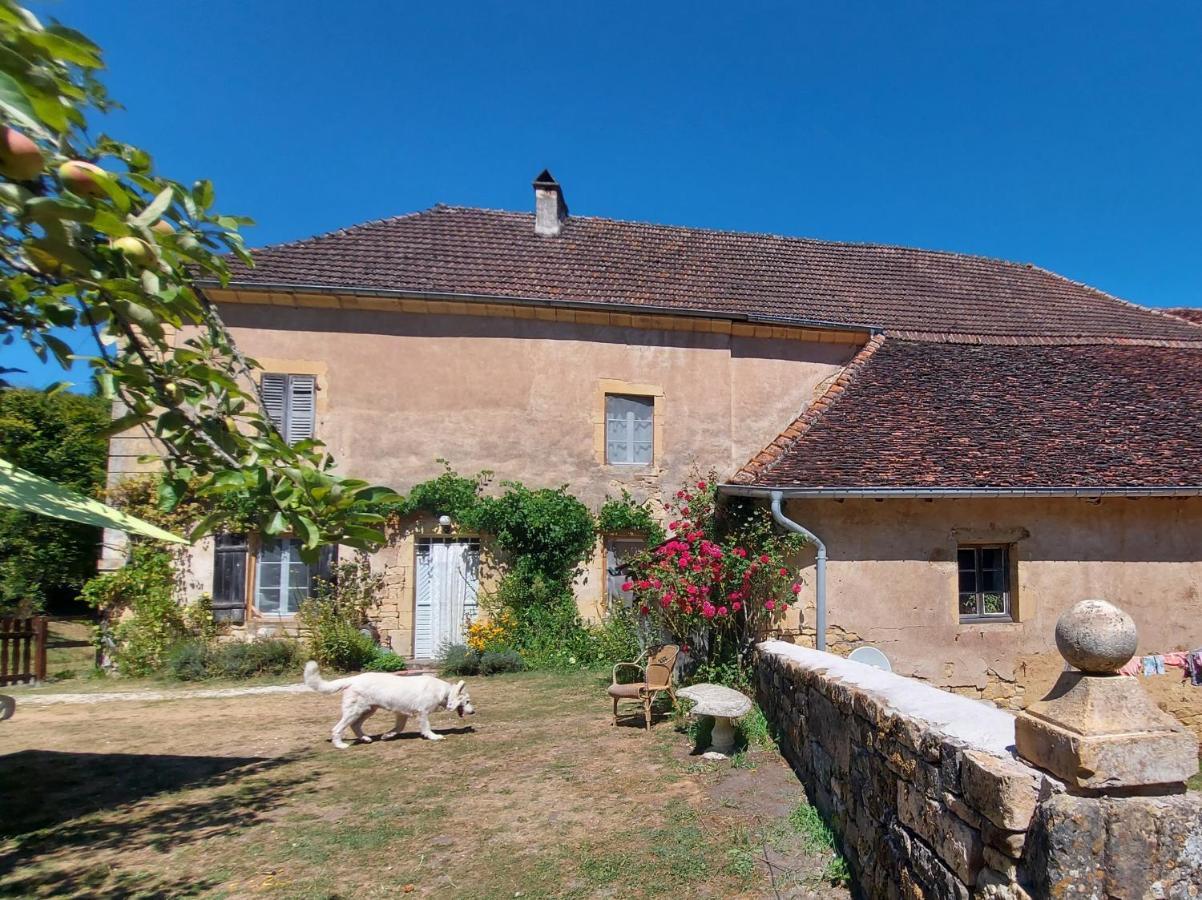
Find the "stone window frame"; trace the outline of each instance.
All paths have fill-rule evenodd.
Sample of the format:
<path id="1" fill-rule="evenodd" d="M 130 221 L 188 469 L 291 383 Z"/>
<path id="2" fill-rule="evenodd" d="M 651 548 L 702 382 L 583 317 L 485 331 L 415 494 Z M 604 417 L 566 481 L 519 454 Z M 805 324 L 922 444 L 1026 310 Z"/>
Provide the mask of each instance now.
<path id="1" fill-rule="evenodd" d="M 953 578 L 953 608 L 958 624 L 966 627 L 987 626 L 1017 626 L 1024 620 L 1026 611 L 1023 606 L 1019 580 L 1020 542 L 1031 536 L 1026 528 L 992 528 L 952 528 L 951 533 L 952 558 L 956 563 Z M 1003 547 L 1006 554 L 1006 585 L 1008 596 L 1008 615 L 961 615 L 959 611 L 959 550 L 968 547 Z"/>
<path id="2" fill-rule="evenodd" d="M 604 377 L 597 382 L 593 414 L 595 455 L 599 464 L 609 471 L 620 471 L 645 473 L 649 471 L 654 472 L 661 470 L 664 450 L 665 394 L 663 387 L 656 384 L 632 382 Z M 620 395 L 646 397 L 653 399 L 652 458 L 650 464 L 613 464 L 608 462 L 606 454 L 606 398 L 610 395 Z"/>

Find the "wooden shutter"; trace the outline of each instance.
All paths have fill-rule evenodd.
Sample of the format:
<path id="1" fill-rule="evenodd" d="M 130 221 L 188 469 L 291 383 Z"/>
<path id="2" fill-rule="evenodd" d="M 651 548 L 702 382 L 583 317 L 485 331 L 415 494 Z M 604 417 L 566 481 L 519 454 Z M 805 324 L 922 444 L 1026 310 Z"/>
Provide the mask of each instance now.
<path id="1" fill-rule="evenodd" d="M 311 375 L 291 375 L 289 379 L 287 422 L 285 438 L 291 444 L 314 437 L 315 415 L 315 377 Z"/>
<path id="2" fill-rule="evenodd" d="M 215 537 L 212 597 L 212 608 L 215 621 L 243 624 L 245 620 L 246 600 L 246 575 L 247 543 L 245 535 L 220 534 Z"/>
<path id="3" fill-rule="evenodd" d="M 434 656 L 433 590 L 432 579 L 433 562 L 432 557 L 432 543 L 427 539 L 418 540 L 416 551 L 416 571 L 414 657 L 420 659 L 428 659 Z"/>
<path id="4" fill-rule="evenodd" d="M 338 558 L 338 545 L 326 545 L 319 548 L 319 557 L 314 572 L 314 578 L 332 583 L 336 581 L 336 569 Z"/>
<path id="5" fill-rule="evenodd" d="M 260 390 L 265 407 L 265 411 L 280 433 L 286 437 L 286 416 L 288 385 L 288 375 L 276 373 L 263 373 L 261 379 Z"/>

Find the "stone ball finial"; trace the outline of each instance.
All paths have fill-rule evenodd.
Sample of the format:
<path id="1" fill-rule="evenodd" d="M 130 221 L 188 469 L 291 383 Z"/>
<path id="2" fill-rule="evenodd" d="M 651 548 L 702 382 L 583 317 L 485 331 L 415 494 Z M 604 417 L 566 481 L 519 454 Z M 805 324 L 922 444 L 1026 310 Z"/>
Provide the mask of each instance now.
<path id="1" fill-rule="evenodd" d="M 1135 654 L 1138 638 L 1136 626 L 1131 617 L 1121 609 L 1106 601 L 1098 599 L 1089 599 L 1079 602 L 1059 617 L 1055 631 L 1056 643 L 1060 653 L 1069 664 L 1087 674 L 1103 675 L 1117 673 Z"/>

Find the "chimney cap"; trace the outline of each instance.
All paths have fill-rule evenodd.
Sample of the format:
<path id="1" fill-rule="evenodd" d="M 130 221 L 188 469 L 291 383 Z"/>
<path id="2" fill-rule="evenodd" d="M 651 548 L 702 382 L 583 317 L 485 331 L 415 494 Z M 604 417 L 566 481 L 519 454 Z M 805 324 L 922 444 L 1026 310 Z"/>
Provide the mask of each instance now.
<path id="1" fill-rule="evenodd" d="M 535 198 L 535 218 L 534 229 L 536 234 L 549 237 L 554 237 L 560 234 L 569 214 L 561 187 L 548 170 L 544 169 L 536 178 L 533 183 Z"/>

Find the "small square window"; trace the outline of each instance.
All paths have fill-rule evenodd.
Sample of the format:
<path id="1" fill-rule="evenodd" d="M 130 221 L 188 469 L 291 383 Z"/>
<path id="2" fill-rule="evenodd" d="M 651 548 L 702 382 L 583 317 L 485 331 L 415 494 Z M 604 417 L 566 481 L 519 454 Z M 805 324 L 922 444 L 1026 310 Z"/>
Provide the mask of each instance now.
<path id="1" fill-rule="evenodd" d="M 653 462 L 654 397 L 610 394 L 605 397 L 605 431 L 606 463 L 616 465 L 649 465 Z"/>
<path id="2" fill-rule="evenodd" d="M 984 545 L 980 546 L 959 546 L 957 555 L 958 569 L 958 609 L 960 621 L 1013 621 L 1010 584 L 1010 551 L 1007 545 Z"/>

